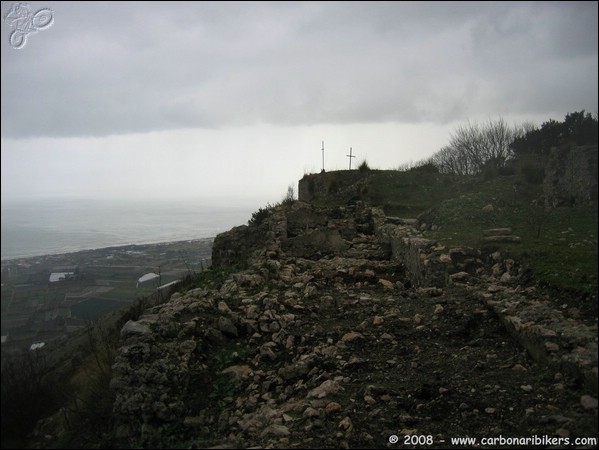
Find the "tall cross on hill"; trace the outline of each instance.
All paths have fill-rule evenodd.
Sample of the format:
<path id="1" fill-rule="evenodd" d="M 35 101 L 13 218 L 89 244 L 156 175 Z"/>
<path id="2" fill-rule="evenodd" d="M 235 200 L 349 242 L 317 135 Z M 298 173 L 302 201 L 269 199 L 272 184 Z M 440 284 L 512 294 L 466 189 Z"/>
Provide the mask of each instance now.
<path id="1" fill-rule="evenodd" d="M 324 155 L 324 141 L 322 141 L 322 172 L 325 172 L 325 168 Z"/>
<path id="2" fill-rule="evenodd" d="M 350 151 L 349 155 L 345 155 L 349 158 L 349 170 L 351 170 L 351 166 L 352 158 L 354 158 L 357 156 L 353 155 L 352 154 L 352 149 L 350 146 Z"/>

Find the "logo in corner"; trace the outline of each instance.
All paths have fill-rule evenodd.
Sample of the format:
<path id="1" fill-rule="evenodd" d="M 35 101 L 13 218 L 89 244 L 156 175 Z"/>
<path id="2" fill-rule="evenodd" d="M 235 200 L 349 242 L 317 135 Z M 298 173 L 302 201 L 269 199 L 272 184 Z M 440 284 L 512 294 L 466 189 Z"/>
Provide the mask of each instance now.
<path id="1" fill-rule="evenodd" d="M 25 47 L 29 35 L 48 28 L 53 25 L 54 21 L 53 12 L 50 8 L 43 8 L 34 13 L 32 11 L 29 4 L 25 3 L 14 3 L 4 18 L 4 22 L 14 29 L 10 35 L 9 40 L 10 45 L 15 49 L 21 49 Z"/>

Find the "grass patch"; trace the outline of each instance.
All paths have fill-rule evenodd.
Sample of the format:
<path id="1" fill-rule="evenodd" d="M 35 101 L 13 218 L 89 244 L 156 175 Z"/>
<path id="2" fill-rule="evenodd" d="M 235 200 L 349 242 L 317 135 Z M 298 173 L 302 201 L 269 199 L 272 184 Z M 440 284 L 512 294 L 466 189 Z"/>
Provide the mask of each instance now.
<path id="1" fill-rule="evenodd" d="M 487 182 L 481 182 L 477 191 L 463 194 L 443 202 L 422 215 L 420 220 L 437 225 L 440 229 L 425 233 L 426 237 L 434 239 L 451 246 L 465 245 L 475 247 L 485 247 L 481 241 L 483 230 L 490 228 L 508 227 L 523 240 L 519 243 L 495 243 L 491 244 L 507 256 L 516 259 L 533 271 L 536 281 L 558 287 L 578 290 L 586 294 L 597 294 L 597 206 L 549 209 L 539 206 L 537 201 L 542 194 L 541 186 L 528 184 L 519 176 L 497 178 Z M 482 211 L 485 205 L 492 205 L 493 211 Z"/>
<path id="2" fill-rule="evenodd" d="M 560 208 L 548 211 L 544 231 L 539 239 L 526 246 L 526 254 L 521 250 L 519 255 L 534 271 L 539 281 L 549 284 L 582 291 L 587 294 L 597 294 L 597 281 L 598 268 L 597 259 L 597 206 L 593 208 Z"/>

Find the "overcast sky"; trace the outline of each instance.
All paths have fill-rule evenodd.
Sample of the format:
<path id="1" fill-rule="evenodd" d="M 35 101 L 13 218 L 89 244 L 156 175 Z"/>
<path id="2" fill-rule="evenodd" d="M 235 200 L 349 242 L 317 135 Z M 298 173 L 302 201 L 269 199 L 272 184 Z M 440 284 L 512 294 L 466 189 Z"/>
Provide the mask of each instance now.
<path id="1" fill-rule="evenodd" d="M 191 197 L 254 203 L 259 206 L 280 200 L 289 186 L 305 174 L 322 169 L 321 145 L 325 140 L 325 169 L 347 169 L 349 148 L 356 156 L 354 166 L 365 160 L 374 168 L 389 169 L 427 158 L 449 142 L 450 132 L 462 123 L 502 118 L 510 124 L 562 120 L 567 113 L 582 110 L 598 112 L 598 2 L 263 2 L 147 2 L 28 2 L 32 14 L 43 8 L 52 9 L 53 25 L 28 35 L 26 45 L 16 50 L 8 39 L 15 28 L 4 19 L 15 3 L 2 1 L 1 70 L 1 163 L 2 201 L 24 197 Z"/>

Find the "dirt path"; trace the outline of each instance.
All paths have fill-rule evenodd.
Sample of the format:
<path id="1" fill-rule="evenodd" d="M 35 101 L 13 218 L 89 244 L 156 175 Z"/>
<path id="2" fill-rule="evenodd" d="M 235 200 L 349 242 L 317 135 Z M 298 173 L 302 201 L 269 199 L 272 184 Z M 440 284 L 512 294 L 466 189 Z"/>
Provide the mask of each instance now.
<path id="1" fill-rule="evenodd" d="M 566 438 L 597 437 L 597 409 L 586 409 L 581 403 L 582 396 L 588 394 L 573 380 L 539 365 L 509 336 L 501 323 L 479 302 L 462 289 L 447 290 L 435 297 L 413 293 L 398 297 L 380 290 L 349 290 L 339 309 L 310 321 L 315 337 L 337 343 L 348 333 L 361 333 L 340 347 L 336 367 L 331 376 L 343 376 L 341 397 L 344 413 L 351 418 L 353 432 L 343 436 L 349 447 L 405 447 L 407 443 L 419 443 L 418 447 L 435 448 L 452 447 L 450 438 L 467 437 L 483 438 L 548 436 L 552 438 Z M 323 428 L 317 437 L 309 434 L 299 440 L 307 446 L 339 446 L 340 421 L 327 418 L 322 422 Z M 399 435 L 400 442 L 394 445 L 387 442 L 390 435 Z M 526 445 L 541 448 L 545 445 Z"/>

